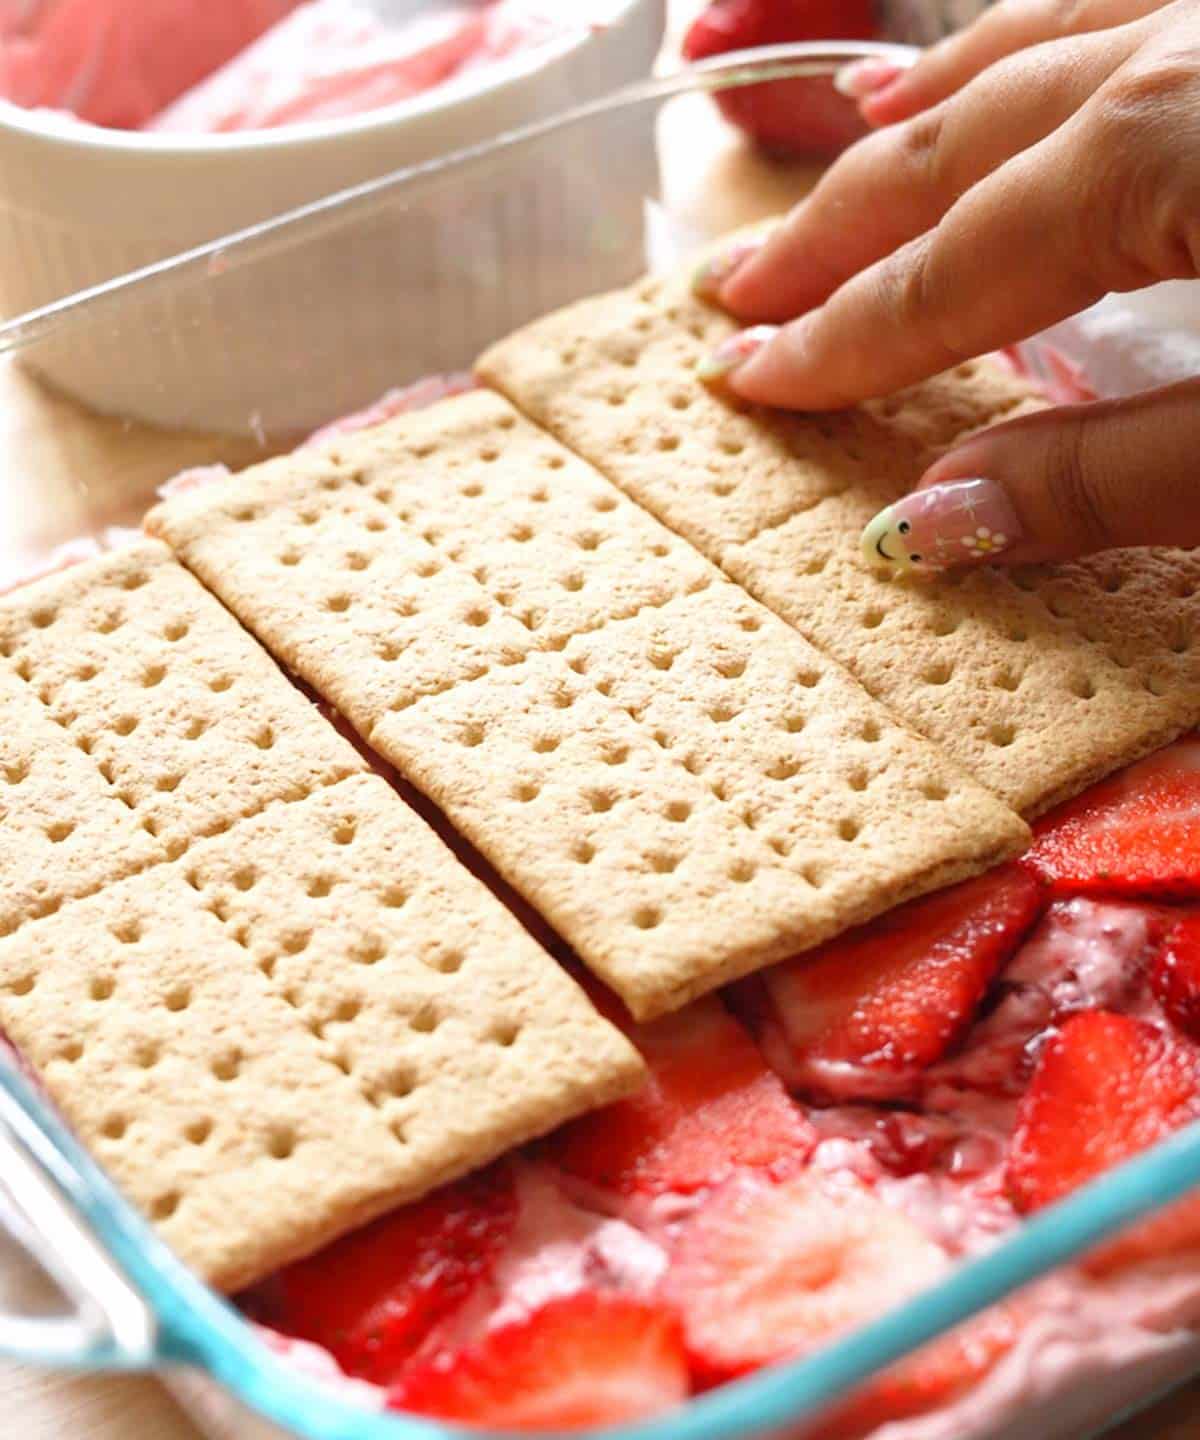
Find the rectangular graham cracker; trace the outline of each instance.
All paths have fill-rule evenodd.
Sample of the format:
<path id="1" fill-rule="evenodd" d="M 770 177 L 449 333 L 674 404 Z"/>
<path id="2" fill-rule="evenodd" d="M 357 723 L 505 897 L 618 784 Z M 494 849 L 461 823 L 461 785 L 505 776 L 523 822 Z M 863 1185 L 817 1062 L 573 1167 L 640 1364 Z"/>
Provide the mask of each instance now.
<path id="1" fill-rule="evenodd" d="M 158 543 L 148 541 L 46 578 L 0 600 L 0 673 L 18 683 L 50 729 L 75 752 L 74 770 L 87 769 L 79 798 L 92 791 L 123 806 L 165 859 L 180 855 L 195 838 L 218 832 L 273 801 L 292 798 L 366 768 L 352 747 L 329 726 L 236 620 Z"/>
<path id="2" fill-rule="evenodd" d="M 601 477 L 493 395 L 479 393 L 173 500 L 153 513 L 149 525 L 288 664 L 340 707 L 371 744 L 428 795 L 642 1019 L 819 941 L 908 897 L 977 871 L 1020 848 L 1028 833 L 1015 815 L 884 712 L 844 672 Z"/>
<path id="3" fill-rule="evenodd" d="M 636 1086 L 642 1065 L 626 1039 L 596 1013 L 582 992 L 381 779 L 358 775 L 292 804 L 274 805 L 227 834 L 195 844 L 185 860 L 152 868 L 0 941 L 0 1025 L 33 1064 L 71 1124 L 169 1243 L 212 1284 L 231 1293 L 374 1217 Z"/>
<path id="4" fill-rule="evenodd" d="M 133 814 L 121 804 L 88 757 L 81 752 L 25 684 L 0 664 L 0 935 L 8 935 L 27 919 L 54 913 L 64 902 L 93 892 L 162 858 L 162 845 L 142 829 Z"/>
<path id="5" fill-rule="evenodd" d="M 1200 617 L 1200 562 L 1183 551 L 1125 551 L 1054 569 L 898 578 L 869 570 L 859 555 L 858 535 L 872 515 L 910 488 L 939 449 L 982 425 L 1038 407 L 1031 389 L 989 361 L 972 364 L 859 411 L 820 416 L 747 411 L 712 395 L 693 376 L 700 358 L 733 328 L 731 322 L 691 297 L 682 281 L 653 279 L 545 318 L 493 348 L 479 363 L 480 375 L 841 664 L 897 716 L 940 745 L 984 785 L 1030 817 L 1200 722 L 1200 649 L 1193 643 Z"/>

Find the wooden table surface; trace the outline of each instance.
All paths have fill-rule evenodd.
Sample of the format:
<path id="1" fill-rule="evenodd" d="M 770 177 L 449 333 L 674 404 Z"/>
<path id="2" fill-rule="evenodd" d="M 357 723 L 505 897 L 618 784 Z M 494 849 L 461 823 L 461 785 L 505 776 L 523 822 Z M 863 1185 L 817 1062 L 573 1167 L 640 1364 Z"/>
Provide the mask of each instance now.
<path id="1" fill-rule="evenodd" d="M 0 471 L 19 480 L 0 480 L 0 575 L 73 535 L 98 515 L 107 523 L 135 523 L 157 484 L 185 466 L 219 459 L 237 466 L 257 458 L 253 444 L 208 436 L 172 434 L 90 415 L 68 401 L 49 394 L 9 364 L 0 364 Z M 26 1367 L 0 1365 L 0 1435 L 10 1440 L 198 1440 L 198 1432 L 156 1381 L 138 1378 L 102 1379 L 48 1375 Z M 762 164 L 741 147 L 712 146 L 700 111 L 686 118 L 665 138 L 668 164 L 677 164 L 676 194 L 701 211 L 707 229 L 725 229 L 779 211 L 800 194 L 810 179 Z M 1114 1440 L 1196 1440 L 1200 1435 L 1200 1387 L 1199 1383 L 1123 1428 Z M 670 0 L 676 29 L 699 0 Z"/>

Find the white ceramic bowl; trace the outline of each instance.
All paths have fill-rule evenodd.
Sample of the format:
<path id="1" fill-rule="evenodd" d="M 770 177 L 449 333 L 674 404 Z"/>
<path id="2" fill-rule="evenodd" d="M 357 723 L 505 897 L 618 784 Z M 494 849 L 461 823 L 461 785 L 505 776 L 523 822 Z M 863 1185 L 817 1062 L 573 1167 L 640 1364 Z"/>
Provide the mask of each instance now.
<path id="1" fill-rule="evenodd" d="M 419 97 L 348 121 L 308 123 L 270 131 L 207 136 L 122 132 L 86 126 L 0 101 L 0 310 L 8 318 L 345 188 L 489 139 L 499 133 L 597 96 L 648 73 L 663 39 L 665 0 L 615 0 L 606 8 L 612 22 L 594 30 L 578 25 L 558 39 Z"/>

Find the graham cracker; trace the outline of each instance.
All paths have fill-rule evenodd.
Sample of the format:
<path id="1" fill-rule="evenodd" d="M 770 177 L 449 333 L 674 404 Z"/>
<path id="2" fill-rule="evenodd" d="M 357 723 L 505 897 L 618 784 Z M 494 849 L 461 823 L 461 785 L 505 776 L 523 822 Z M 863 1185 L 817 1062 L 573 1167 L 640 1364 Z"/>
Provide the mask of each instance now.
<path id="1" fill-rule="evenodd" d="M 456 565 L 354 481 L 354 467 L 306 452 L 259 466 L 238 477 L 168 501 L 151 512 L 146 526 L 169 542 L 182 559 L 277 656 L 340 709 L 364 735 L 390 710 L 455 684 L 472 682 L 497 665 L 518 664 L 536 641 L 517 617 L 500 610 L 471 573 Z"/>
<path id="2" fill-rule="evenodd" d="M 53 914 L 65 902 L 97 890 L 163 857 L 160 844 L 140 828 L 136 818 L 121 804 L 90 761 L 50 717 L 35 695 L 0 663 L 0 936 L 9 934 L 28 918 Z"/>
<path id="3" fill-rule="evenodd" d="M 480 360 L 479 374 L 833 658 L 906 723 L 933 740 L 995 794 L 1030 817 L 1200 722 L 1200 656 L 1191 640 L 1197 620 L 1196 560 L 1180 551 L 1126 551 L 1071 565 L 1013 575 L 997 570 L 933 578 L 872 572 L 859 557 L 859 533 L 875 512 L 909 490 L 940 448 L 982 425 L 1038 407 L 1032 389 L 990 362 L 978 362 L 861 410 L 821 416 L 764 412 L 721 400 L 695 381 L 694 370 L 705 353 L 732 329 L 732 322 L 691 298 L 682 281 L 653 279 L 550 316 L 496 346 Z"/>
<path id="4" fill-rule="evenodd" d="M 521 421 L 509 405 L 488 392 L 477 392 L 453 407 L 437 406 L 411 416 L 401 437 L 389 429 L 364 432 L 350 452 L 337 442 L 327 452 L 327 463 L 349 466 L 357 482 L 436 549 L 471 571 L 472 576 L 534 636 L 538 647 L 663 603 L 709 580 L 712 567 L 687 543 L 659 526 L 647 526 L 642 511 L 595 471 L 537 428 Z"/>
<path id="5" fill-rule="evenodd" d="M 643 1019 L 836 933 L 908 897 L 977 871 L 1022 847 L 1028 833 L 1016 816 L 885 713 L 840 669 L 586 465 L 518 416 L 501 398 L 480 393 L 168 502 L 148 522 L 264 642 L 342 709 L 373 746 L 436 803 Z M 347 575 L 347 554 L 367 562 Z"/>
<path id="6" fill-rule="evenodd" d="M 0 942 L 0 1025 L 32 1063 L 71 1124 L 180 1255 L 214 1285 L 233 1292 L 378 1215 L 637 1085 L 643 1066 L 626 1039 L 596 1013 L 581 991 L 381 779 L 358 775 L 290 805 L 275 805 L 225 835 L 196 844 L 186 859 L 123 881 Z"/>
<path id="7" fill-rule="evenodd" d="M 292 798 L 366 768 L 356 753 L 285 678 L 270 657 L 160 543 L 146 541 L 23 587 L 0 601 L 0 664 L 38 705 L 49 726 L 86 761 L 89 774 L 79 796 L 93 790 L 123 805 L 165 859 L 180 856 L 194 839 L 223 830 L 275 800 Z"/>

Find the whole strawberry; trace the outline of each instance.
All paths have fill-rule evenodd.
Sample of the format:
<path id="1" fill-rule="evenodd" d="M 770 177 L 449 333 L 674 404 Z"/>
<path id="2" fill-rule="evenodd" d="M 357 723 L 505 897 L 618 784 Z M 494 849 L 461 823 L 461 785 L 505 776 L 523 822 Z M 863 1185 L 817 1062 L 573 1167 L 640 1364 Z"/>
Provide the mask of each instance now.
<path id="1" fill-rule="evenodd" d="M 722 92 L 716 99 L 727 119 L 747 133 L 765 152 L 782 158 L 835 154 L 863 133 L 864 127 L 853 104 L 836 93 L 826 79 L 813 80 L 800 78 Z M 693 24 L 684 42 L 684 58 L 693 62 L 734 51 L 800 41 L 870 38 L 877 33 L 872 0 L 715 0 Z"/>

